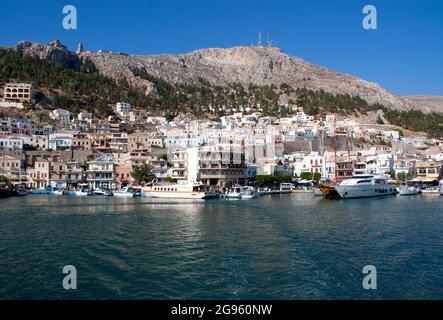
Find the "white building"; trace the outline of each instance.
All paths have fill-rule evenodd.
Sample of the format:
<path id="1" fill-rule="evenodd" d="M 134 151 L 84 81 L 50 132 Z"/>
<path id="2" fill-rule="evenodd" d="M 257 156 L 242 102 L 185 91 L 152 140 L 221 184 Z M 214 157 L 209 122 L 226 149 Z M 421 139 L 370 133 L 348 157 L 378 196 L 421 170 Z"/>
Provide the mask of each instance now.
<path id="1" fill-rule="evenodd" d="M 78 115 L 78 120 L 83 121 L 93 120 L 92 119 L 92 114 L 88 112 L 80 112 Z"/>
<path id="2" fill-rule="evenodd" d="M 62 109 L 55 109 L 50 113 L 50 117 L 55 120 L 59 121 L 62 124 L 68 123 L 69 122 L 71 117 L 71 113 L 69 111 Z"/>
<path id="3" fill-rule="evenodd" d="M 31 102 L 32 100 L 32 86 L 31 84 L 21 83 L 7 83 L 4 87 L 3 95 L 4 101 L 9 102 L 16 102 L 20 103 L 27 102 Z"/>
<path id="4" fill-rule="evenodd" d="M 116 105 L 116 110 L 115 108 L 116 113 L 122 116 L 127 115 L 130 111 L 131 113 L 132 108 L 131 104 L 124 102 L 118 102 Z"/>

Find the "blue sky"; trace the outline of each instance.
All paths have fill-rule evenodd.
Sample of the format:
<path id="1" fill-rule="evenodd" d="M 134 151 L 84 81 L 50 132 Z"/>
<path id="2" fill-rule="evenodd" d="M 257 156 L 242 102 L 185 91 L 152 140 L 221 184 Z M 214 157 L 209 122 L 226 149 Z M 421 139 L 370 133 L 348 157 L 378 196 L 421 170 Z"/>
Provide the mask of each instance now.
<path id="1" fill-rule="evenodd" d="M 399 95 L 425 94 L 430 95 L 443 95 L 443 0 L 291 0 L 256 1 L 250 0 L 209 0 L 127 1 L 57 0 L 48 1 L 24 0 L 2 2 L 0 14 L 0 46 L 12 45 L 23 39 L 45 43 L 57 38 L 73 50 L 81 40 L 87 50 L 103 49 L 138 54 L 183 53 L 202 48 L 247 45 L 256 40 L 258 32 L 268 33 L 275 44 L 287 53 L 335 70 L 355 75 L 378 83 L 383 87 Z M 369 31 L 362 28 L 362 8 L 368 4 L 376 5 L 378 13 L 378 29 Z M 66 4 L 74 4 L 78 11 L 78 30 L 65 30 L 62 26 L 63 15 L 62 10 Z"/>

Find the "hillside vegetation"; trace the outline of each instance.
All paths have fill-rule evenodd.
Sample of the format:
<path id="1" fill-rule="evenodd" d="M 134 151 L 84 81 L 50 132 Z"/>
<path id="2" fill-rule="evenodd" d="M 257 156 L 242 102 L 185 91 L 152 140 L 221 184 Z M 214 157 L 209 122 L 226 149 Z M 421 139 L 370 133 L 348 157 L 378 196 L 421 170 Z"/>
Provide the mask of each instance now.
<path id="1" fill-rule="evenodd" d="M 175 115 L 179 113 L 189 113 L 201 118 L 211 113 L 221 116 L 238 106 L 252 110 L 260 108 L 265 115 L 288 115 L 291 109 L 279 105 L 279 99 L 282 94 L 289 98 L 289 103 L 303 107 L 307 114 L 312 115 L 335 113 L 351 115 L 357 111 L 361 113 L 382 110 L 386 118 L 390 123 L 407 129 L 426 132 L 432 137 L 443 137 L 443 115 L 434 113 L 426 114 L 420 111 L 401 111 L 388 108 L 380 104 L 369 104 L 362 98 L 345 94 L 333 94 L 320 90 L 311 90 L 304 88 L 295 89 L 285 82 L 279 86 L 271 85 L 250 85 L 246 87 L 237 82 L 226 86 L 212 85 L 203 79 L 199 79 L 199 83 L 194 85 L 172 83 L 151 74 L 144 68 L 132 68 L 131 71 L 135 76 L 153 83 L 156 89 L 155 95 L 145 95 L 146 88 L 132 86 L 124 79 L 115 80 L 100 74 L 92 61 L 88 58 L 82 59 L 79 70 L 27 55 L 22 55 L 14 50 L 0 49 L 0 83 L 12 81 L 32 83 L 36 89 L 36 103 L 46 108 L 65 108 L 75 113 L 85 109 L 102 118 L 112 114 L 112 106 L 119 101 L 126 101 L 152 114 Z"/>

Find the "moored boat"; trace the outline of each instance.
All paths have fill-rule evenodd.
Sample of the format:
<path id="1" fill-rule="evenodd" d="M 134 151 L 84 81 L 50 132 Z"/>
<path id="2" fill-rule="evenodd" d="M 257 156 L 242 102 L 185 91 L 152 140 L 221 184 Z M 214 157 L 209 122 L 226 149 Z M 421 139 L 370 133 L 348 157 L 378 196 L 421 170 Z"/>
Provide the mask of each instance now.
<path id="1" fill-rule="evenodd" d="M 0 184 L 0 198 L 7 198 L 12 196 L 13 195 L 11 190 L 8 185 L 2 186 Z"/>
<path id="2" fill-rule="evenodd" d="M 55 189 L 57 190 L 53 190 L 53 194 L 56 195 L 65 195 L 66 193 L 64 190 L 60 189 Z"/>
<path id="3" fill-rule="evenodd" d="M 434 187 L 426 188 L 421 190 L 422 194 L 425 195 L 431 195 L 440 194 L 441 188 L 441 186 L 439 190 L 439 187 L 435 186 Z"/>
<path id="4" fill-rule="evenodd" d="M 96 189 L 98 190 L 94 190 L 91 192 L 82 191 L 79 195 L 84 195 L 84 192 L 86 192 L 86 195 L 103 196 L 113 196 L 113 193 L 111 191 L 103 189 Z"/>
<path id="5" fill-rule="evenodd" d="M 323 196 L 323 194 L 321 190 L 319 189 L 321 188 L 314 188 L 313 191 L 314 195 L 317 196 Z"/>
<path id="6" fill-rule="evenodd" d="M 214 198 L 218 195 L 214 192 L 209 190 L 209 187 L 206 185 L 196 183 L 176 184 L 160 184 L 154 183 L 150 185 L 143 187 L 142 190 L 145 195 L 157 198 L 168 198 L 191 199 L 207 199 Z"/>
<path id="7" fill-rule="evenodd" d="M 321 183 L 319 184 L 319 188 L 325 198 L 330 199 L 335 199 L 340 198 L 340 196 L 335 188 L 337 186 L 333 184 Z"/>
<path id="8" fill-rule="evenodd" d="M 86 196 L 90 195 L 90 190 L 88 189 L 82 189 L 78 190 L 75 190 L 74 193 L 75 196 Z"/>
<path id="9" fill-rule="evenodd" d="M 25 186 L 21 185 L 16 188 L 14 188 L 13 193 L 12 191 L 13 196 L 24 196 L 28 195 L 28 191 L 26 190 Z"/>
<path id="10" fill-rule="evenodd" d="M 335 188 L 340 196 L 340 197 L 345 199 L 354 198 L 377 197 L 396 194 L 397 192 L 396 187 L 388 183 L 388 178 L 383 175 L 356 175 L 349 179 L 344 180 L 337 186 Z"/>
<path id="11" fill-rule="evenodd" d="M 399 195 L 403 196 L 412 195 L 416 195 L 420 193 L 420 189 L 413 186 L 401 186 L 398 190 Z"/>
<path id="12" fill-rule="evenodd" d="M 31 190 L 31 194 L 53 194 L 53 190 L 52 187 L 48 186 L 43 189 L 33 189 Z"/>
<path id="13" fill-rule="evenodd" d="M 257 193 L 255 192 L 254 188 L 246 186 L 238 186 L 230 188 L 226 191 L 225 197 L 229 199 L 252 199 L 257 197 Z"/>
<path id="14" fill-rule="evenodd" d="M 140 196 L 140 191 L 139 193 L 136 189 L 129 187 L 124 187 L 119 191 L 115 191 L 113 192 L 113 196 L 118 197 L 136 197 Z"/>

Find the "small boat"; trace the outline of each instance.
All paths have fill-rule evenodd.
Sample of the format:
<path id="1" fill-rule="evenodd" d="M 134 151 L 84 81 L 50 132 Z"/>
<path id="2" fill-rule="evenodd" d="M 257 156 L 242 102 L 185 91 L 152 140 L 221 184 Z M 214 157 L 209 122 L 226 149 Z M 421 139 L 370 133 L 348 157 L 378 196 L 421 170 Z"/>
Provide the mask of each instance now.
<path id="1" fill-rule="evenodd" d="M 55 189 L 54 191 L 53 189 L 53 194 L 56 195 L 63 195 L 65 194 L 63 190 L 61 189 Z"/>
<path id="2" fill-rule="evenodd" d="M 433 187 L 432 187 L 424 189 L 421 190 L 422 194 L 426 195 L 439 194 L 440 194 L 440 192 L 439 187 L 435 186 Z"/>
<path id="3" fill-rule="evenodd" d="M 92 191 L 92 193 L 87 193 L 87 195 L 102 196 L 113 196 L 113 193 L 111 191 L 103 189 L 99 189 Z"/>
<path id="4" fill-rule="evenodd" d="M 53 194 L 53 190 L 52 187 L 48 186 L 43 189 L 33 189 L 31 190 L 31 194 Z"/>
<path id="5" fill-rule="evenodd" d="M 314 195 L 317 196 L 323 196 L 323 194 L 321 190 L 319 189 L 321 188 L 314 188 L 313 191 Z"/>
<path id="6" fill-rule="evenodd" d="M 396 187 L 388 183 L 388 178 L 383 175 L 356 175 L 351 178 L 344 180 L 337 186 L 335 188 L 342 199 L 357 198 L 377 197 L 396 194 L 397 192 Z"/>
<path id="7" fill-rule="evenodd" d="M 9 187 L 10 186 L 0 186 L 0 198 L 7 198 L 12 196 L 13 194 Z"/>
<path id="8" fill-rule="evenodd" d="M 402 186 L 398 189 L 398 193 L 402 196 L 412 195 L 416 195 L 420 193 L 420 189 L 413 186 Z"/>
<path id="9" fill-rule="evenodd" d="M 118 197 L 136 197 L 140 196 L 140 191 L 139 193 L 136 189 L 129 187 L 125 187 L 118 191 L 113 192 L 113 196 Z"/>
<path id="10" fill-rule="evenodd" d="M 13 195 L 14 196 L 24 196 L 28 195 L 28 192 L 24 186 L 20 186 L 18 187 L 12 191 Z"/>
<path id="11" fill-rule="evenodd" d="M 230 188 L 226 193 L 225 197 L 229 199 L 252 199 L 257 197 L 257 193 L 255 192 L 254 188 L 246 186 L 238 186 L 236 187 Z"/>
<path id="12" fill-rule="evenodd" d="M 75 190 L 74 193 L 75 196 L 86 196 L 90 195 L 90 191 L 87 189 L 81 189 L 79 190 Z"/>

